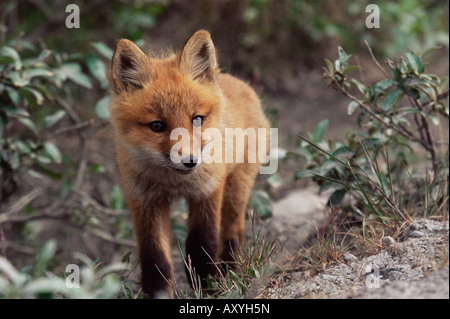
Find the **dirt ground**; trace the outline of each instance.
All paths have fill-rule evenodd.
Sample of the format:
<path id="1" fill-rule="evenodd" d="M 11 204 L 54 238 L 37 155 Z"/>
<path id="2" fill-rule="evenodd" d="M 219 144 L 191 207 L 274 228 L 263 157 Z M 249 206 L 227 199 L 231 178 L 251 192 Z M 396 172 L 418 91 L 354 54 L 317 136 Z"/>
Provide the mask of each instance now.
<path id="1" fill-rule="evenodd" d="M 449 225 L 447 220 L 444 224 L 438 220 L 422 219 L 415 221 L 405 230 L 400 238 L 396 241 L 387 236 L 382 239 L 383 248 L 379 253 L 363 257 L 357 257 L 350 253 L 344 254 L 344 260 L 333 263 L 313 276 L 309 270 L 300 270 L 292 272 L 276 287 L 270 290 L 269 297 L 279 299 L 320 298 L 370 299 L 374 298 L 391 299 L 422 299 L 449 298 Z M 285 198 L 274 203 L 274 218 L 265 225 L 268 237 L 274 236 L 283 244 L 288 253 L 298 252 L 300 247 L 305 244 L 305 240 L 316 228 L 320 228 L 323 224 L 326 210 L 324 203 L 325 198 L 320 198 L 312 188 L 298 191 L 294 191 Z"/>

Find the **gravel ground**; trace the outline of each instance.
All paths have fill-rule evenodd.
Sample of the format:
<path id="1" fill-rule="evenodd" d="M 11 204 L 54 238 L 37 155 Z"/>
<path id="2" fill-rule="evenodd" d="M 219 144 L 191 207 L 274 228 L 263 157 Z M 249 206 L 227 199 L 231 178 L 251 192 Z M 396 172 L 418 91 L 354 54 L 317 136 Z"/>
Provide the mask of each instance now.
<path id="1" fill-rule="evenodd" d="M 345 262 L 337 262 L 314 276 L 309 276 L 307 271 L 300 271 L 292 273 L 288 281 L 278 287 L 271 290 L 269 296 L 273 298 L 289 299 L 308 298 L 385 298 L 389 299 L 402 298 L 414 299 L 421 298 L 449 298 L 449 269 L 448 264 L 449 250 L 449 225 L 447 220 L 445 225 L 438 221 L 425 219 L 414 221 L 404 233 L 402 238 L 397 242 L 390 237 L 383 238 L 383 248 L 378 254 L 359 259 L 351 254 L 344 255 Z"/>

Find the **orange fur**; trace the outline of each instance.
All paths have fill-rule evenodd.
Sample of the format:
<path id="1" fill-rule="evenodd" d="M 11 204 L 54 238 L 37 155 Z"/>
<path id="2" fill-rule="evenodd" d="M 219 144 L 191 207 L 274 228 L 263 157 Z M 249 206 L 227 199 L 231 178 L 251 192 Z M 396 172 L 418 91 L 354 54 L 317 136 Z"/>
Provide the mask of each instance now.
<path id="1" fill-rule="evenodd" d="M 225 139 L 202 140 L 200 150 L 194 149 L 192 141 L 193 127 L 193 117 L 203 116 L 202 131 L 214 127 L 225 137 L 225 128 L 266 128 L 268 133 L 269 125 L 256 94 L 247 84 L 230 75 L 221 73 L 217 66 L 216 52 L 209 33 L 201 30 L 195 33 L 178 53 L 163 59 L 153 59 L 128 40 L 119 40 L 107 74 L 112 88 L 111 121 L 114 130 L 115 146 L 122 184 L 128 199 L 134 223 L 141 263 L 143 291 L 152 296 L 163 290 L 171 293 L 169 281 L 173 280 L 173 269 L 170 253 L 169 233 L 170 227 L 169 212 L 170 202 L 177 197 L 185 197 L 189 204 L 188 236 L 186 240 L 186 249 L 198 274 L 202 277 L 215 273 L 215 267 L 208 258 L 230 260 L 229 250 L 244 239 L 245 213 L 249 195 L 259 168 L 260 163 L 209 163 L 201 162 L 193 168 L 186 169 L 182 163 L 174 164 L 169 157 L 171 149 L 179 140 L 170 140 L 170 132 L 176 128 L 186 128 L 190 135 L 190 142 L 183 141 L 183 148 L 189 149 L 189 154 L 198 157 L 212 145 L 222 150 L 222 160 L 226 154 Z M 161 132 L 156 132 L 149 128 L 149 122 L 162 121 L 167 129 Z M 236 154 L 246 159 L 250 156 L 244 147 L 244 154 Z"/>

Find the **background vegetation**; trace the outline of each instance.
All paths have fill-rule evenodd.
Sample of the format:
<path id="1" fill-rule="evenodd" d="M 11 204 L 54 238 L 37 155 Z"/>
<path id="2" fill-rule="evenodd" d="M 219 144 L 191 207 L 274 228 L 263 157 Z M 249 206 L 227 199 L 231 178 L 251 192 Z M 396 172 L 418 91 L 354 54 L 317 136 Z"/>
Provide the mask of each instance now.
<path id="1" fill-rule="evenodd" d="M 261 181 L 250 202 L 258 218 L 271 217 L 269 194 L 274 197 L 292 188 L 312 183 L 293 181 L 307 178 L 318 184 L 321 192 L 329 191 L 331 219 L 315 246 L 303 254 L 309 264 L 320 265 L 340 257 L 347 244 L 336 241 L 336 222 L 364 243 L 375 243 L 382 232 L 376 227 L 383 225 L 394 234 L 413 216 L 448 216 L 448 1 L 401 0 L 379 2 L 381 29 L 368 29 L 365 25 L 367 1 L 243 0 L 161 0 L 81 1 L 24 0 L 0 2 L 0 297 L 64 297 L 123 298 L 142 297 L 137 288 L 135 246 L 129 213 L 118 183 L 108 123 L 108 85 L 105 73 L 117 38 L 128 38 L 151 50 L 160 51 L 168 47 L 179 48 L 196 29 L 204 28 L 212 33 L 223 69 L 249 81 L 260 93 L 275 126 L 280 128 L 282 143 L 288 154 L 277 175 Z M 253 231 L 253 245 L 246 246 L 237 272 L 217 283 L 221 296 L 261 296 L 254 283 L 266 288 L 275 272 L 268 260 L 273 254 L 273 246 Z M 83 281 L 82 290 L 67 289 L 65 266 L 72 263 L 80 265 Z M 176 238 L 183 240 L 185 233 L 186 210 L 182 205 L 173 214 L 173 227 Z M 67 29 L 66 23 L 68 3 L 76 3 L 80 9 L 80 29 Z"/>

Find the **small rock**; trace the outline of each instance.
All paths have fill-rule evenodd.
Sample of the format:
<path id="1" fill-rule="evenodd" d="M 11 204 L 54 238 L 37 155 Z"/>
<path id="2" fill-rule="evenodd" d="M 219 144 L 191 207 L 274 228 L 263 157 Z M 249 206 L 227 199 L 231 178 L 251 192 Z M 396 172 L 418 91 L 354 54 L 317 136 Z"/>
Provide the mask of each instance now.
<path id="1" fill-rule="evenodd" d="M 335 281 L 337 277 L 337 276 L 330 275 L 324 274 L 323 273 L 322 277 L 324 280 L 331 281 Z"/>
<path id="2" fill-rule="evenodd" d="M 429 230 L 427 231 L 435 232 L 439 232 L 443 230 L 444 228 L 440 225 L 439 225 L 428 223 L 429 224 L 425 224 L 425 227 Z"/>
<path id="3" fill-rule="evenodd" d="M 382 242 L 383 246 L 388 247 L 389 247 L 394 244 L 396 243 L 394 239 L 390 236 L 385 236 L 384 238 L 383 236 Z"/>
<path id="4" fill-rule="evenodd" d="M 374 256 L 373 257 L 372 262 L 373 268 L 378 267 L 378 269 L 382 269 L 388 267 L 391 261 L 392 261 L 392 257 L 389 255 L 387 251 L 384 251 Z"/>
<path id="5" fill-rule="evenodd" d="M 392 281 L 396 281 L 400 280 L 403 274 L 401 271 L 397 271 L 395 270 L 390 272 L 389 273 L 389 280 Z"/>
<path id="6" fill-rule="evenodd" d="M 365 266 L 363 274 L 370 274 L 374 271 L 373 270 L 371 263 L 370 265 L 367 265 Z"/>
<path id="7" fill-rule="evenodd" d="M 406 265 L 398 265 L 397 268 L 398 271 L 405 272 L 412 269 L 412 266 L 408 264 L 404 264 Z"/>
<path id="8" fill-rule="evenodd" d="M 358 260 L 357 257 L 350 253 L 347 253 L 346 255 L 345 253 L 343 257 L 345 261 L 350 263 L 355 262 L 359 261 Z"/>
<path id="9" fill-rule="evenodd" d="M 416 231 L 412 231 L 409 235 L 409 237 L 414 238 L 419 238 L 424 236 L 425 234 L 424 232 L 415 230 Z"/>

